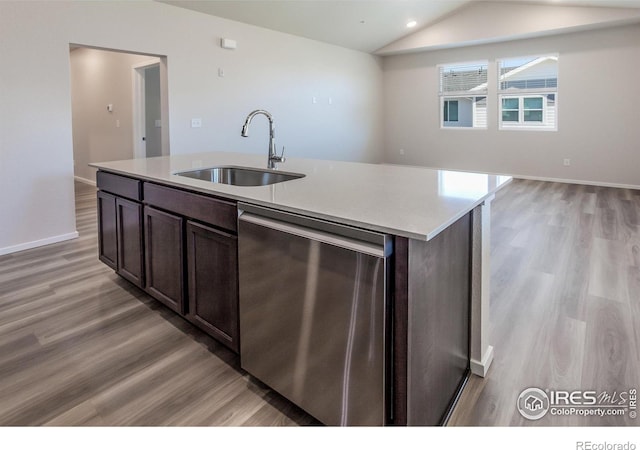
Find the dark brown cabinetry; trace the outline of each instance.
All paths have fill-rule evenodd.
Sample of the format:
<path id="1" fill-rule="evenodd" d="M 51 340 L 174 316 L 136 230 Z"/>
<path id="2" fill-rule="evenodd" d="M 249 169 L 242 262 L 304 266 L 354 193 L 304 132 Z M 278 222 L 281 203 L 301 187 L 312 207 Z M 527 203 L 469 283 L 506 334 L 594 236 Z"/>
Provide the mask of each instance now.
<path id="1" fill-rule="evenodd" d="M 118 266 L 117 270 L 118 274 L 139 287 L 144 288 L 144 278 L 142 226 L 142 205 L 138 203 L 120 198 L 116 198 L 117 235 L 118 245 Z"/>
<path id="2" fill-rule="evenodd" d="M 239 351 L 237 262 L 237 237 L 213 228 L 190 221 L 186 225 L 187 237 L 187 247 L 189 299 L 189 320 L 237 352 Z"/>
<path id="3" fill-rule="evenodd" d="M 117 235 L 116 202 L 116 197 L 103 191 L 98 191 L 97 196 L 98 230 L 99 259 L 114 270 L 117 270 Z"/>
<path id="4" fill-rule="evenodd" d="M 237 208 L 234 202 L 102 171 L 97 172 L 98 196 L 99 258 L 119 274 L 233 350 L 239 352 L 237 250 Z"/>
<path id="5" fill-rule="evenodd" d="M 123 277 L 139 287 L 144 287 L 143 245 L 142 238 L 142 205 L 134 200 L 139 200 L 139 181 L 120 176 L 98 172 L 97 184 L 100 189 L 97 195 L 98 208 L 99 244 L 99 258 Z"/>
<path id="6" fill-rule="evenodd" d="M 151 207 L 145 206 L 144 215 L 145 253 L 147 291 L 157 299 L 173 310 L 181 314 L 185 314 L 184 289 L 184 273 L 183 230 L 184 218 L 157 210 Z"/>

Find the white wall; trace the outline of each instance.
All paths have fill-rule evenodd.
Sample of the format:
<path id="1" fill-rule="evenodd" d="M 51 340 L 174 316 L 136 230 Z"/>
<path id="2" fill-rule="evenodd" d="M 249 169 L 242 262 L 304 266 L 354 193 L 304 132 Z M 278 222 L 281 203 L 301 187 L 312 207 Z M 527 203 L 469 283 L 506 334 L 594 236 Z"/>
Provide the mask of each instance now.
<path id="1" fill-rule="evenodd" d="M 89 163 L 133 158 L 133 97 L 132 66 L 151 59 L 147 56 L 82 48 L 71 50 L 70 57 L 73 142 L 74 173 L 78 177 L 95 182 L 95 169 L 88 166 Z M 113 104 L 113 112 L 107 111 L 107 104 Z"/>
<path id="2" fill-rule="evenodd" d="M 0 2 L 0 61 L 2 65 L 0 85 L 0 199 L 3 213 L 0 217 L 0 254 L 71 237 L 75 234 L 74 213 L 72 133 L 69 43 L 167 56 L 170 149 L 173 154 L 213 150 L 267 153 L 267 121 L 254 120 L 249 138 L 240 138 L 240 129 L 246 115 L 253 109 L 264 108 L 273 112 L 276 121 L 278 146 L 286 145 L 289 156 L 368 161 L 374 162 L 382 159 L 381 61 L 374 56 L 210 16 L 155 2 Z M 238 48 L 234 51 L 220 49 L 219 42 L 221 36 L 237 40 Z M 190 118 L 202 118 L 203 128 L 190 129 Z M 218 77 L 218 68 L 223 68 L 225 77 Z"/>
<path id="3" fill-rule="evenodd" d="M 386 162 L 563 179 L 640 186 L 640 127 L 638 123 L 638 102 L 640 98 L 640 24 L 621 27 L 470 47 L 385 57 L 384 64 L 385 138 Z M 496 58 L 559 53 L 558 131 L 498 131 Z M 438 64 L 474 61 L 487 58 L 490 62 L 487 130 L 467 129 L 441 129 L 439 125 Z M 563 158 L 571 158 L 571 167 L 563 167 Z M 400 149 L 404 149 L 404 156 L 400 155 Z"/>

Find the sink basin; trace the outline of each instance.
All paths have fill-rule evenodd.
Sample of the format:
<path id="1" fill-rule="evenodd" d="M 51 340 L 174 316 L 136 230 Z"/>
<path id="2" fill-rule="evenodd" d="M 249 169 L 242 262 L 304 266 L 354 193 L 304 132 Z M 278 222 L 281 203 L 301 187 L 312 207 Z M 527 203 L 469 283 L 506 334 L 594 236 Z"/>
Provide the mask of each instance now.
<path id="1" fill-rule="evenodd" d="M 228 166 L 219 167 L 206 168 L 181 172 L 174 174 L 181 176 L 217 183 L 239 186 L 264 186 L 301 178 L 305 176 L 304 174 L 291 173 L 253 168 Z"/>

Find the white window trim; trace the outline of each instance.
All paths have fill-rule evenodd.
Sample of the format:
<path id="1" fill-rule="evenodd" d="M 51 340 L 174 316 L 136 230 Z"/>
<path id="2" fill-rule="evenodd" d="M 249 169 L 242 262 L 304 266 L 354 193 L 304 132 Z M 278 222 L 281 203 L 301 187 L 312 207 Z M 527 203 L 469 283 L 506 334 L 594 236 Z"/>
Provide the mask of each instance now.
<path id="1" fill-rule="evenodd" d="M 547 124 L 548 114 L 548 109 L 546 95 L 551 93 L 545 90 L 545 94 L 523 93 L 519 95 L 509 94 L 499 94 L 498 99 L 498 116 L 499 130 L 520 130 L 557 131 L 558 101 L 557 103 L 558 94 L 554 91 L 555 99 L 555 123 L 552 125 Z M 524 98 L 542 97 L 543 101 L 543 122 L 524 122 Z M 519 109 L 518 107 L 519 118 L 518 122 L 503 121 L 502 116 L 502 100 L 506 98 L 515 98 L 519 99 Z"/>
<path id="2" fill-rule="evenodd" d="M 437 91 L 440 101 L 438 102 L 439 108 L 439 126 L 441 130 L 488 130 L 488 126 L 489 122 L 488 117 L 490 110 L 488 102 L 488 79 L 485 88 L 477 91 L 452 92 L 448 94 L 440 92 L 440 85 L 441 81 L 440 76 L 441 68 L 460 65 L 486 65 L 487 73 L 490 69 L 491 63 L 489 60 L 476 60 L 466 62 L 438 64 L 436 67 L 438 75 L 437 79 L 438 83 Z M 450 100 L 454 100 L 462 98 L 469 98 L 472 97 L 487 97 L 487 120 L 484 127 L 449 126 L 445 126 L 444 117 L 444 102 Z M 475 115 L 476 106 L 474 101 L 473 108 L 473 112 Z M 460 120 L 460 105 L 459 103 L 458 116 Z M 447 123 L 456 123 L 448 121 Z"/>
<path id="3" fill-rule="evenodd" d="M 533 127 L 537 128 L 542 127 L 551 127 L 547 124 L 548 114 L 548 110 L 546 96 L 543 94 L 523 94 L 521 95 L 502 95 L 500 98 L 500 106 L 502 110 L 502 100 L 507 99 L 518 99 L 518 121 L 504 121 L 501 115 L 501 120 L 503 124 L 503 127 L 509 128 L 510 127 Z M 524 105 L 524 100 L 528 98 L 538 98 L 542 99 L 542 110 L 543 116 L 541 122 L 533 121 L 524 121 L 524 114 L 525 110 Z M 537 111 L 538 109 L 533 109 Z"/>
<path id="4" fill-rule="evenodd" d="M 511 93 L 500 89 L 500 71 L 501 61 L 508 59 L 512 59 L 515 57 L 509 57 L 505 58 L 498 58 L 495 64 L 495 68 L 497 75 L 498 100 L 497 109 L 498 130 L 515 131 L 558 131 L 559 106 L 558 100 L 560 73 L 559 75 L 560 68 L 558 64 L 558 69 L 557 81 L 555 89 L 524 89 Z M 554 102 L 555 106 L 555 123 L 552 125 L 546 125 L 547 113 L 547 100 L 543 101 L 543 124 L 535 124 L 531 122 L 518 122 L 518 124 L 511 122 L 503 122 L 502 117 L 502 98 L 527 97 L 544 96 L 549 94 L 554 94 L 555 98 Z M 528 55 L 521 56 L 523 58 L 557 57 L 559 61 L 559 53 L 549 53 L 551 54 Z M 523 115 L 523 109 L 520 107 L 519 115 Z"/>

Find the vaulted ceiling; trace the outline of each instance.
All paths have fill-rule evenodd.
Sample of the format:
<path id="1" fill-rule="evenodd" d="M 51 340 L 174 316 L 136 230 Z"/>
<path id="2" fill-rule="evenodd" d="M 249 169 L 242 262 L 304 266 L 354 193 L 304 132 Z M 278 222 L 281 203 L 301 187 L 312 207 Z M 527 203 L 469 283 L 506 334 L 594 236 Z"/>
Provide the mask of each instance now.
<path id="1" fill-rule="evenodd" d="M 463 8 L 479 3 L 479 0 L 177 0 L 157 0 L 165 3 L 216 16 L 366 52 L 371 53 L 420 29 L 424 29 Z M 622 8 L 640 8 L 640 0 L 541 0 L 537 1 L 521 0 L 501 0 L 505 3 L 526 4 L 537 3 L 547 5 Z M 412 28 L 407 27 L 408 21 L 415 21 L 416 25 Z"/>

